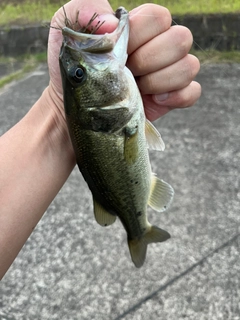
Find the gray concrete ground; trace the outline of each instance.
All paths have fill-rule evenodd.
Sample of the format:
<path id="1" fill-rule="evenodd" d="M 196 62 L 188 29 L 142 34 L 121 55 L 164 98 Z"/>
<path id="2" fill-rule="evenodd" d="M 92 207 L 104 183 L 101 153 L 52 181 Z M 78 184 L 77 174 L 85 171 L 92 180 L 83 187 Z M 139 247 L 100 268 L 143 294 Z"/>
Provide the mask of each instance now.
<path id="1" fill-rule="evenodd" d="M 91 195 L 76 168 L 64 186 L 50 206 L 10 269 L 0 284 L 0 319 L 16 320 L 20 319 L 107 320 L 153 320 L 157 319 L 178 320 L 186 319 L 209 320 L 240 320 L 240 219 L 239 204 L 240 200 L 239 179 L 240 153 L 239 141 L 240 133 L 240 84 L 239 80 L 240 64 L 203 67 L 198 79 L 203 87 L 202 97 L 195 107 L 190 109 L 173 111 L 156 122 L 166 144 L 166 151 L 161 153 L 151 152 L 153 171 L 173 185 L 176 193 L 174 202 L 168 212 L 159 214 L 149 209 L 149 221 L 171 232 L 172 238 L 166 242 L 149 246 L 146 264 L 139 270 L 134 267 L 130 259 L 126 241 L 126 234 L 119 222 L 106 229 L 98 226 L 93 217 Z M 47 67 L 44 65 L 24 79 L 9 86 L 0 92 L 0 133 L 2 134 L 22 117 L 39 96 L 48 81 Z"/>

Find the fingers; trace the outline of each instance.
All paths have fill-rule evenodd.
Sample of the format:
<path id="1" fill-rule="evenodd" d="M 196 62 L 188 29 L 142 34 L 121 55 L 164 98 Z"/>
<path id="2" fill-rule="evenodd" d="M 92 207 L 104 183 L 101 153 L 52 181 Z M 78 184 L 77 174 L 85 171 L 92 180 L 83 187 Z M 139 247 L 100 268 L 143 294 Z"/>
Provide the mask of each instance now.
<path id="1" fill-rule="evenodd" d="M 189 54 L 179 61 L 159 71 L 144 77 L 140 77 L 138 84 L 140 81 L 139 87 L 142 94 L 146 115 L 152 122 L 174 108 L 184 108 L 192 106 L 199 98 L 201 94 L 201 87 L 199 83 L 191 80 L 194 79 L 200 68 L 199 60 L 196 57 Z"/>
<path id="2" fill-rule="evenodd" d="M 187 55 L 192 44 L 193 38 L 190 30 L 185 27 L 181 26 L 173 26 L 166 31 L 158 35 L 154 38 L 149 41 L 143 46 L 142 46 L 130 55 L 128 61 L 128 66 L 131 70 L 135 76 L 141 76 L 161 69 L 174 63 L 182 58 Z"/>
<path id="3" fill-rule="evenodd" d="M 128 54 L 131 55 L 136 49 L 141 47 L 147 42 L 169 29 L 172 21 L 170 12 L 165 8 L 157 5 L 151 4 L 146 4 L 138 7 L 129 12 L 130 32 L 129 39 L 130 39 L 128 47 Z"/>
<path id="4" fill-rule="evenodd" d="M 200 68 L 199 62 L 197 58 L 188 54 L 193 41 L 191 33 L 187 28 L 180 26 L 175 26 L 171 27 L 171 15 L 167 9 L 158 5 L 150 4 L 146 4 L 134 9 L 130 12 L 130 33 L 128 49 L 129 58 L 127 64 L 135 77 L 143 98 L 144 105 L 146 109 L 146 114 L 150 120 L 154 120 L 165 113 L 174 108 L 186 107 L 192 105 L 199 97 L 201 92 L 201 88 L 199 84 L 193 80 Z M 100 33 L 109 33 L 116 29 L 118 22 L 107 0 L 72 0 L 64 6 L 66 13 L 66 17 L 62 8 L 59 9 L 52 20 L 51 25 L 61 29 L 66 23 L 66 18 L 74 24 L 77 20 L 81 26 L 85 26 L 96 11 L 99 15 L 95 23 L 105 21 L 104 25 L 97 31 Z M 62 35 L 61 30 L 51 28 L 49 37 L 48 56 L 50 77 L 55 80 L 53 84 L 57 91 L 61 96 L 62 92 L 58 62 L 59 51 L 62 41 Z"/>
<path id="5" fill-rule="evenodd" d="M 108 32 L 112 32 L 116 27 L 118 23 L 118 19 L 113 15 L 113 11 L 108 1 L 106 0 L 101 0 L 97 1 L 93 0 L 83 0 L 81 1 L 77 0 L 73 0 L 68 2 L 64 7 L 66 13 L 66 17 L 63 8 L 60 8 L 55 14 L 53 18 L 53 22 L 56 22 L 60 28 L 65 27 L 66 23 L 65 19 L 67 18 L 72 24 L 76 23 L 76 19 L 79 22 L 80 26 L 86 26 L 91 18 L 96 12 L 98 15 L 98 17 L 92 24 L 93 27 L 98 21 L 105 21 L 104 25 L 98 30 L 103 33 Z"/>
<path id="6" fill-rule="evenodd" d="M 98 32 L 101 33 L 111 32 L 116 29 L 118 23 L 118 19 L 114 15 L 111 7 L 107 0 L 100 0 L 96 2 L 95 0 L 81 0 L 83 1 L 76 0 L 72 0 L 58 10 L 54 15 L 52 19 L 51 24 L 49 40 L 50 43 L 53 42 L 55 43 L 55 49 L 59 50 L 62 40 L 62 36 L 61 29 L 66 26 L 66 22 L 69 21 L 73 26 L 77 23 L 81 26 L 86 26 L 94 14 L 97 13 L 98 17 L 93 21 L 92 26 L 96 25 L 99 21 L 101 22 L 105 21 L 103 25 L 99 28 Z"/>
<path id="7" fill-rule="evenodd" d="M 192 44 L 193 38 L 191 32 L 186 27 L 180 26 L 171 26 L 171 16 L 167 9 L 153 4 L 146 4 L 137 8 L 130 12 L 130 37 L 128 50 L 129 54 L 127 65 L 135 77 L 143 99 L 146 115 L 150 120 L 154 120 L 172 109 L 190 106 L 194 104 L 200 96 L 201 92 L 201 86 L 193 80 L 199 71 L 200 67 L 198 59 L 192 55 L 188 54 Z"/>
<path id="8" fill-rule="evenodd" d="M 184 57 L 178 61 L 164 68 L 157 71 L 138 78 L 137 81 L 140 90 L 142 94 L 157 94 L 166 93 L 172 91 L 178 90 L 188 86 L 195 77 L 199 71 L 200 67 L 199 60 L 194 56 L 189 54 Z"/>
<path id="9" fill-rule="evenodd" d="M 189 85 L 179 90 L 173 91 L 165 94 L 159 95 L 144 95 L 142 96 L 145 108 L 145 112 L 147 117 L 151 122 L 175 108 L 184 108 L 189 107 L 195 104 L 195 103 L 199 98 L 201 94 L 201 86 L 198 82 L 192 81 Z"/>

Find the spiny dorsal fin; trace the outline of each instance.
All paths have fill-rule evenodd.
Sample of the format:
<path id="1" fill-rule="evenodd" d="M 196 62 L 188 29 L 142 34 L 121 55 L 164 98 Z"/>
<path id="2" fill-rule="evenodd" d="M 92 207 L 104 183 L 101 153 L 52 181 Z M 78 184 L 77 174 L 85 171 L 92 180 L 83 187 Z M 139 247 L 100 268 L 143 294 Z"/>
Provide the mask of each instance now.
<path id="1" fill-rule="evenodd" d="M 158 131 L 151 122 L 147 119 L 146 118 L 145 125 L 145 133 L 148 144 L 149 149 L 157 150 L 160 151 L 164 151 L 165 147 L 165 145 L 163 141 L 159 132 Z"/>
<path id="2" fill-rule="evenodd" d="M 149 205 L 155 210 L 159 212 L 163 212 L 164 211 L 168 208 L 171 203 L 173 199 L 174 191 L 172 187 L 167 183 L 164 181 L 159 179 L 156 175 L 152 174 L 151 186 L 150 195 L 148 202 Z"/>
<path id="3" fill-rule="evenodd" d="M 102 226 L 108 226 L 114 223 L 116 219 L 116 216 L 111 214 L 104 209 L 95 199 L 93 199 L 94 209 L 94 213 L 96 221 Z"/>
<path id="4" fill-rule="evenodd" d="M 143 264 L 145 260 L 147 249 L 147 245 L 150 243 L 162 242 L 165 241 L 170 238 L 170 234 L 166 231 L 155 226 L 150 226 L 150 227 L 147 232 L 143 235 L 143 237 L 139 239 L 129 240 L 128 243 L 131 256 L 133 262 L 137 268 L 140 268 Z"/>

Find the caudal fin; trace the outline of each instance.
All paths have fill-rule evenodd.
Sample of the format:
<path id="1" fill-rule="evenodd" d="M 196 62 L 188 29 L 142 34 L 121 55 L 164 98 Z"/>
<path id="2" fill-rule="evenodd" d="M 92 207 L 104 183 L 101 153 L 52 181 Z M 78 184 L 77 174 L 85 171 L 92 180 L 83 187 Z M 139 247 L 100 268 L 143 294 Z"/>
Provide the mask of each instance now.
<path id="1" fill-rule="evenodd" d="M 128 243 L 131 256 L 133 262 L 137 268 L 140 268 L 143 264 L 145 260 L 147 248 L 147 245 L 150 243 L 162 242 L 165 241 L 170 238 L 170 234 L 166 231 L 159 228 L 155 226 L 151 226 L 148 231 L 143 237 L 139 239 L 129 240 Z"/>

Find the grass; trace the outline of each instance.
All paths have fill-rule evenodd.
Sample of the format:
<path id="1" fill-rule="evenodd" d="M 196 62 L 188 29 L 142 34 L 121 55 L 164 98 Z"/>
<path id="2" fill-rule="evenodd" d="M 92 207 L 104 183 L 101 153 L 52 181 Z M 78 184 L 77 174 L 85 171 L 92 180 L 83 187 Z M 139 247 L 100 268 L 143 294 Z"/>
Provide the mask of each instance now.
<path id="1" fill-rule="evenodd" d="M 36 67 L 39 63 L 46 62 L 47 60 L 47 52 L 42 52 L 44 53 L 40 53 L 32 55 L 27 55 L 21 56 L 17 58 L 7 57 L 0 57 L 0 64 L 13 65 L 14 63 L 21 62 L 21 67 L 18 71 L 14 72 L 12 72 L 4 77 L 0 78 L 0 88 L 1 88 L 7 84 L 15 80 L 15 81 L 23 77 L 26 73 L 31 71 L 36 68 Z"/>
<path id="2" fill-rule="evenodd" d="M 200 61 L 202 65 L 204 65 L 212 63 L 240 63 L 240 51 L 220 51 L 214 50 L 210 49 L 212 50 L 191 50 L 190 53 L 196 56 Z"/>
<path id="3" fill-rule="evenodd" d="M 4 26 L 8 26 L 12 24 L 12 23 L 17 24 L 21 24 L 41 22 L 50 21 L 54 13 L 61 5 L 61 3 L 51 3 L 51 1 L 45 0 L 41 2 L 36 2 L 27 0 L 22 3 L 16 4 L 9 3 L 0 5 L 0 25 Z"/>
<path id="4" fill-rule="evenodd" d="M 63 0 L 37 0 L 33 1 L 29 0 L 14 1 L 0 0 L 0 26 L 8 26 L 14 23 L 22 24 L 46 21 L 50 21 L 55 11 L 66 2 Z M 185 0 L 157 0 L 153 1 L 147 1 L 153 3 L 160 4 L 167 7 L 173 15 L 191 14 L 214 13 L 219 13 L 240 12 L 240 0 L 203 0 L 199 1 Z M 129 10 L 139 5 L 148 2 L 143 0 L 110 0 L 111 5 L 115 9 L 120 6 L 124 6 Z"/>
<path id="5" fill-rule="evenodd" d="M 183 15 L 187 13 L 190 14 L 215 13 L 223 13 L 236 12 L 240 12 L 240 0 L 201 0 L 197 1 L 189 0 L 157 0 L 153 1 L 135 0 L 125 0 L 121 1 L 117 0 L 108 1 L 111 3 L 113 8 L 117 8 L 119 6 L 124 6 L 128 9 L 132 9 L 138 5 L 148 2 L 158 4 L 164 6 L 168 8 L 172 14 L 177 15 Z"/>

